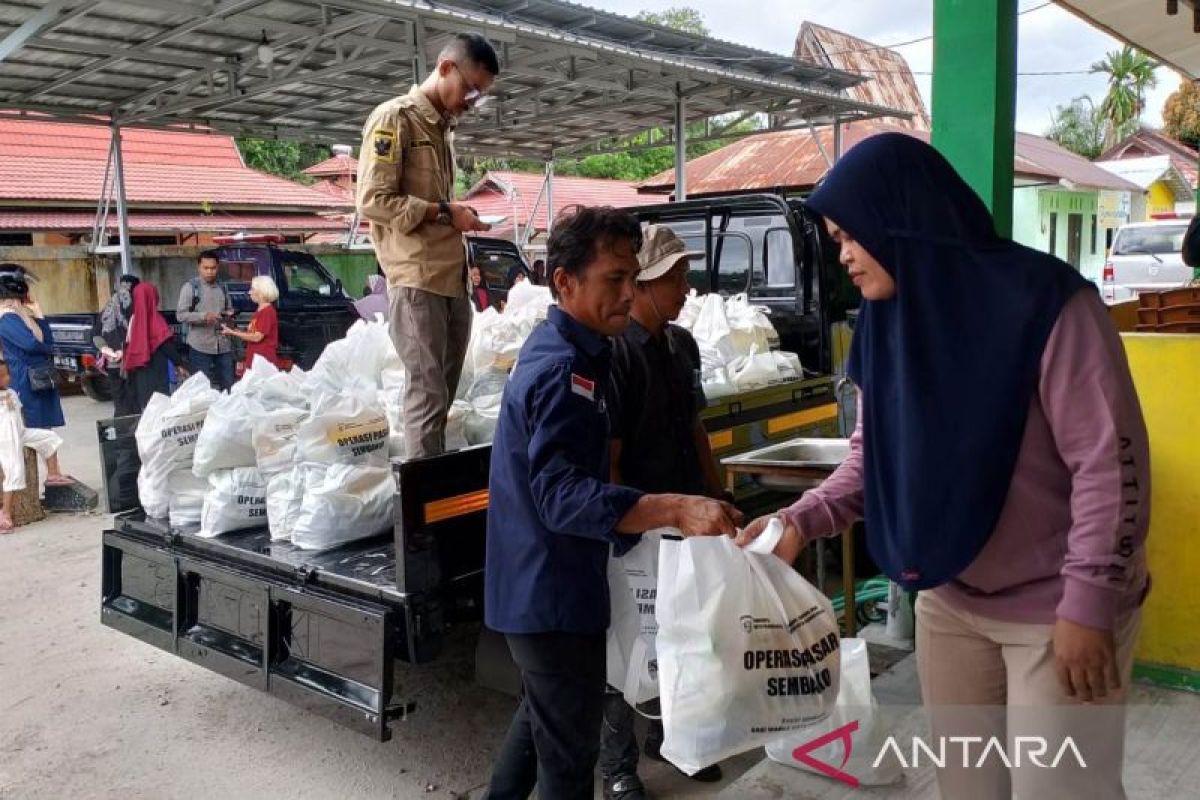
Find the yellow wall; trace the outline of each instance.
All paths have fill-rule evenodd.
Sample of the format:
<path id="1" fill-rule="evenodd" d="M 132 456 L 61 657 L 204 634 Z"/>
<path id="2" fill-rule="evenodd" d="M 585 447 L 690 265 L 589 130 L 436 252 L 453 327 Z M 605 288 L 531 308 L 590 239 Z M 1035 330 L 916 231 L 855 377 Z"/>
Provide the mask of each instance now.
<path id="1" fill-rule="evenodd" d="M 1136 657 L 1140 661 L 1200 672 L 1200 334 L 1122 334 L 1149 432 L 1151 455 L 1151 527 L 1146 547 L 1153 584 L 1145 608 Z"/>
<path id="2" fill-rule="evenodd" d="M 1170 187 L 1161 181 L 1157 181 L 1149 187 L 1147 194 L 1147 217 L 1157 213 L 1173 213 L 1175 209 L 1176 198 Z"/>

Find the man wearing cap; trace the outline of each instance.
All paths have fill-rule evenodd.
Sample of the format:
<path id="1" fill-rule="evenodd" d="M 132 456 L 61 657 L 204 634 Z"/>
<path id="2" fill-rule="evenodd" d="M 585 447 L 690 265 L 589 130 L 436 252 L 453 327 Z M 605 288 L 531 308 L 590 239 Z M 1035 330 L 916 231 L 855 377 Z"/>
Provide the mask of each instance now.
<path id="1" fill-rule="evenodd" d="M 688 252 L 676 234 L 667 226 L 653 225 L 644 228 L 630 321 L 621 335 L 614 337 L 608 408 L 612 481 L 641 491 L 724 497 L 708 438 L 698 415 L 706 403 L 701 386 L 699 348 L 689 332 L 671 323 L 680 315 L 688 293 L 689 258 L 704 254 Z M 644 791 L 637 773 L 638 749 L 634 733 L 634 712 L 619 692 L 611 691 L 606 695 L 600 764 L 607 800 L 644 800 Z M 654 720 L 646 739 L 646 756 L 661 761 L 662 725 Z M 714 765 L 691 776 L 705 782 L 721 780 L 721 769 Z"/>

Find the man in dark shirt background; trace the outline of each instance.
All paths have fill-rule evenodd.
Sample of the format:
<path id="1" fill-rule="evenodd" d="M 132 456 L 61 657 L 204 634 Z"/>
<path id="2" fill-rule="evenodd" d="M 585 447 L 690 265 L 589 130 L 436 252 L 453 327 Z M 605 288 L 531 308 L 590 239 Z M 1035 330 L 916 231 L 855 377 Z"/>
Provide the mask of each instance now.
<path id="1" fill-rule="evenodd" d="M 680 315 L 688 293 L 689 258 L 704 254 L 687 252 L 683 242 L 666 226 L 650 225 L 643 232 L 643 244 L 638 255 L 639 265 L 630 323 L 621 335 L 614 338 L 608 414 L 610 422 L 612 482 L 647 492 L 672 492 L 719 497 L 723 495 L 709 440 L 698 415 L 706 404 L 700 380 L 700 358 L 697 344 L 689 332 L 670 323 Z M 606 695 L 600 760 L 605 796 L 608 800 L 645 800 L 644 788 L 637 774 L 639 755 L 634 729 L 635 713 L 620 693 L 610 689 Z M 659 761 L 663 734 L 661 722 L 652 719 L 646 741 L 646 755 Z M 721 780 L 721 768 L 715 764 L 690 777 L 705 782 Z"/>
<path id="2" fill-rule="evenodd" d="M 742 516 L 728 503 L 684 494 L 648 493 L 610 483 L 608 403 L 611 354 L 610 337 L 621 333 L 628 323 L 642 237 L 638 221 L 626 212 L 608 208 L 582 208 L 557 220 L 548 244 L 551 290 L 558 303 L 525 342 L 505 390 L 492 450 L 485 573 L 485 623 L 504 635 L 522 676 L 522 698 L 496 761 L 488 800 L 526 799 L 536 784 L 541 797 L 557 800 L 592 800 L 605 691 L 605 646 L 610 617 L 607 568 L 610 550 L 620 555 L 635 544 L 639 533 L 661 527 L 679 528 L 683 534 L 733 535 Z"/>

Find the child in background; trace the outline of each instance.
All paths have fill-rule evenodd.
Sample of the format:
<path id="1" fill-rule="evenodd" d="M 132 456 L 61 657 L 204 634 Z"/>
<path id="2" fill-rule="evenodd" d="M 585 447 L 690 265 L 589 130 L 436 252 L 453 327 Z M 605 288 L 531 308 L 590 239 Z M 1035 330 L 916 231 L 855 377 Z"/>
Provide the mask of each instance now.
<path id="1" fill-rule="evenodd" d="M 9 533 L 14 529 L 13 514 L 14 493 L 24 490 L 27 485 L 24 455 L 24 447 L 31 447 L 46 462 L 48 475 L 62 477 L 58 462 L 57 452 L 62 443 L 62 438 L 49 429 L 25 429 L 21 404 L 16 392 L 9 388 L 10 376 L 7 362 L 0 360 L 0 467 L 3 471 L 3 503 L 0 512 L 0 533 Z"/>

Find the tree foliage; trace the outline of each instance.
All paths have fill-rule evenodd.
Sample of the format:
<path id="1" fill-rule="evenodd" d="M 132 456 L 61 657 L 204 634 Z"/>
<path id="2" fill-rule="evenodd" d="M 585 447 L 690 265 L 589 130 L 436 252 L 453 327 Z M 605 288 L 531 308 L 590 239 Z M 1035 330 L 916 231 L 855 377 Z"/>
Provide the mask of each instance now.
<path id="1" fill-rule="evenodd" d="M 304 183 L 311 183 L 312 179 L 303 174 L 303 170 L 330 157 L 331 153 L 330 148 L 324 145 L 302 142 L 269 139 L 239 138 L 237 144 L 244 160 L 249 167 L 264 172 Z"/>
<path id="2" fill-rule="evenodd" d="M 1163 109 L 1164 131 L 1167 135 L 1184 142 L 1194 147 L 1200 148 L 1200 87 L 1194 82 L 1185 80 L 1178 89 L 1167 98 Z"/>
<path id="3" fill-rule="evenodd" d="M 1045 136 L 1070 151 L 1090 160 L 1097 158 L 1104 150 L 1106 123 L 1105 117 L 1089 96 L 1075 97 L 1067 106 L 1058 106 L 1053 115 L 1051 125 Z"/>
<path id="4" fill-rule="evenodd" d="M 1093 64 L 1089 70 L 1093 73 L 1105 74 L 1108 81 L 1108 91 L 1100 107 L 1100 111 L 1106 123 L 1105 148 L 1115 145 L 1132 129 L 1136 129 L 1145 107 L 1145 93 L 1157 85 L 1155 70 L 1159 65 L 1142 52 L 1125 45 L 1121 50 L 1108 52 L 1104 59 Z"/>
<path id="5" fill-rule="evenodd" d="M 660 25 L 684 32 L 705 36 L 709 36 L 710 32 L 701 15 L 697 10 L 689 7 L 673 7 L 660 12 L 642 11 L 634 17 L 639 21 Z"/>

